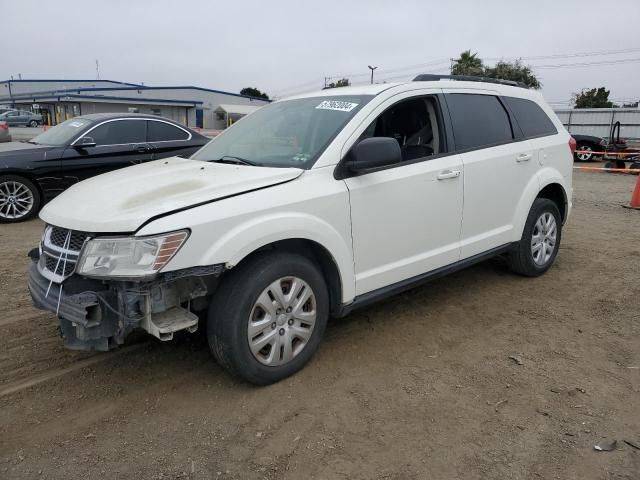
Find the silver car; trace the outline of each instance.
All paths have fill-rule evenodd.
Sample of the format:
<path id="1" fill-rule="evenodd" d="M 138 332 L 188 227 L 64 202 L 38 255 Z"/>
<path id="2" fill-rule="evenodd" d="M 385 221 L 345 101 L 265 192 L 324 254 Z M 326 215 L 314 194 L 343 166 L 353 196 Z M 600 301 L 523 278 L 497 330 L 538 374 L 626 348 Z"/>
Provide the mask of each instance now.
<path id="1" fill-rule="evenodd" d="M 3 142 L 11 142 L 12 138 L 10 134 L 9 129 L 7 122 L 3 121 L 0 120 L 0 143 Z"/>
<path id="2" fill-rule="evenodd" d="M 36 127 L 43 123 L 43 119 L 42 115 L 33 113 L 28 111 L 20 110 L 10 110 L 0 114 L 0 121 L 4 121 L 10 126 L 23 126 Z"/>

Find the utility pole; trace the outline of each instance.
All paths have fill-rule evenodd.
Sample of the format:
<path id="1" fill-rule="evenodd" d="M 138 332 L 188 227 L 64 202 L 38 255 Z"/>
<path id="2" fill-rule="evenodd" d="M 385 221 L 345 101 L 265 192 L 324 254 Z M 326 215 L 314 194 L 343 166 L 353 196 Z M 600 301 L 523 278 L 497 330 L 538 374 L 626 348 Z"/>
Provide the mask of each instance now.
<path id="1" fill-rule="evenodd" d="M 377 66 L 373 66 L 369 65 L 368 67 L 371 71 L 371 84 L 373 84 L 373 80 L 374 70 L 378 68 Z"/>
<path id="2" fill-rule="evenodd" d="M 98 59 L 95 60 L 96 66 L 96 79 L 99 80 L 100 80 L 99 64 Z"/>

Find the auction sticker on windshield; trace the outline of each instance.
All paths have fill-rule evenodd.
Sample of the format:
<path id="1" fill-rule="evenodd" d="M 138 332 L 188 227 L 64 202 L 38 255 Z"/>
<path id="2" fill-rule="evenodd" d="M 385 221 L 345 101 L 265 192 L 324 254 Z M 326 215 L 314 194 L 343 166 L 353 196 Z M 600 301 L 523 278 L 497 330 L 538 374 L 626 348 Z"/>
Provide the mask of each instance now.
<path id="1" fill-rule="evenodd" d="M 341 101 L 334 101 L 336 100 L 328 101 L 329 100 L 321 102 L 315 109 L 333 110 L 347 112 L 349 112 L 359 105 L 358 104 L 349 102 Z"/>

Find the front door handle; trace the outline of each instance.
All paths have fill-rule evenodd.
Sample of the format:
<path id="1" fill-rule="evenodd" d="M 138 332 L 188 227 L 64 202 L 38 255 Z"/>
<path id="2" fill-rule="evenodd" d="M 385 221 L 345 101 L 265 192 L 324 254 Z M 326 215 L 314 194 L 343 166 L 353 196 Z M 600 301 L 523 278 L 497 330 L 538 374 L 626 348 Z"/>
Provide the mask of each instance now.
<path id="1" fill-rule="evenodd" d="M 532 156 L 532 154 L 528 153 L 524 153 L 517 156 L 516 160 L 518 163 L 525 162 L 531 160 Z"/>
<path id="2" fill-rule="evenodd" d="M 440 173 L 436 178 L 438 179 L 436 180 L 441 180 L 457 178 L 461 175 L 461 171 L 453 170 L 444 170 L 440 172 Z"/>
<path id="3" fill-rule="evenodd" d="M 135 151 L 139 152 L 140 153 L 145 153 L 149 151 L 150 151 L 150 146 L 145 144 L 138 144 L 134 146 Z"/>

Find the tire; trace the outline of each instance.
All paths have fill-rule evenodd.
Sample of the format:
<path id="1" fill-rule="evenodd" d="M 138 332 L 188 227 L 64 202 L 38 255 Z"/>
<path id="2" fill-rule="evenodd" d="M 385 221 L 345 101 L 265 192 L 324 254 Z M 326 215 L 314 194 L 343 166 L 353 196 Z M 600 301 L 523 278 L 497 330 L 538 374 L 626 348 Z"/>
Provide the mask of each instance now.
<path id="1" fill-rule="evenodd" d="M 33 120 L 28 123 L 28 126 L 34 128 L 38 126 L 39 124 L 39 122 L 35 120 Z"/>
<path id="2" fill-rule="evenodd" d="M 557 255 L 561 239 L 562 227 L 561 216 L 557 206 L 553 201 L 543 198 L 538 198 L 534 201 L 527 218 L 521 239 L 507 257 L 508 266 L 514 272 L 524 276 L 533 277 L 541 275 L 551 267 Z M 555 227 L 555 238 L 552 234 L 553 226 L 549 228 L 548 224 L 543 226 L 548 229 L 545 234 L 540 222 L 552 216 Z M 534 239 L 536 235 L 541 235 L 541 248 L 534 254 Z M 553 244 L 549 252 L 549 247 L 553 237 Z"/>
<path id="3" fill-rule="evenodd" d="M 578 143 L 576 149 L 578 151 L 587 151 L 590 153 L 581 153 L 583 154 L 574 153 L 574 159 L 577 161 L 587 162 L 593 160 L 594 157 L 592 145 L 587 143 Z"/>
<path id="4" fill-rule="evenodd" d="M 618 168 L 617 165 L 616 161 L 607 161 L 604 166 L 604 168 Z"/>
<path id="5" fill-rule="evenodd" d="M 34 216 L 39 210 L 41 203 L 41 197 L 38 188 L 29 180 L 23 177 L 14 175 L 0 175 L 0 223 L 16 223 L 28 220 Z"/>
<path id="6" fill-rule="evenodd" d="M 267 385 L 283 379 L 301 370 L 317 350 L 325 330 L 329 314 L 329 297 L 325 281 L 319 268 L 303 255 L 287 253 L 262 253 L 242 263 L 226 275 L 211 301 L 208 319 L 208 340 L 211 352 L 220 365 L 232 374 L 256 385 Z M 295 303 L 278 303 L 270 293 L 283 293 L 287 296 L 287 282 L 291 282 L 288 286 L 303 295 L 309 287 L 313 299 L 289 312 L 287 306 Z M 305 326 L 299 318 L 304 318 L 307 322 L 315 312 L 315 319 L 311 327 Z M 307 339 L 303 340 L 295 332 L 303 332 Z M 298 309 L 299 317 L 294 313 Z"/>
<path id="7" fill-rule="evenodd" d="M 630 164 L 628 168 L 631 170 L 640 170 L 640 161 L 634 161 L 634 162 Z"/>

